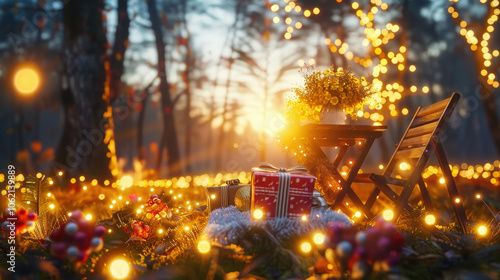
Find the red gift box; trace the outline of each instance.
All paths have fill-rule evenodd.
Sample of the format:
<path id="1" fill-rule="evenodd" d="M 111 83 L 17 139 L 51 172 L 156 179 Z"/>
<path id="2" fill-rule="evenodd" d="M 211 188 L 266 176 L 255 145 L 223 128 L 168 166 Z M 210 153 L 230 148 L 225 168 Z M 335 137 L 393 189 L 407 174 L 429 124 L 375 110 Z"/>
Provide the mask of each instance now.
<path id="1" fill-rule="evenodd" d="M 304 167 L 296 167 L 291 169 L 277 168 L 269 164 L 260 164 L 258 168 L 252 170 L 251 207 L 251 212 L 255 218 L 259 218 L 255 211 L 258 210 L 262 211 L 263 217 L 270 219 L 287 217 L 288 218 L 298 218 L 309 215 L 311 209 L 312 199 L 316 178 L 308 173 Z"/>

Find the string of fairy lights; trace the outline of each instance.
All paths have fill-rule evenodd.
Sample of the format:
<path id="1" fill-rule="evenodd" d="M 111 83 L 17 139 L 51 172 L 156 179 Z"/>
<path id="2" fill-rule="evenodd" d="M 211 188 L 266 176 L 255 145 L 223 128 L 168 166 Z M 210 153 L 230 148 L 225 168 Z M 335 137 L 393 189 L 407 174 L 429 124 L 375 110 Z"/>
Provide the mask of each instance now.
<path id="1" fill-rule="evenodd" d="M 405 41 L 399 42 L 397 49 L 387 50 L 389 44 L 401 30 L 400 25 L 389 22 L 379 29 L 375 26 L 382 21 L 374 21 L 380 12 L 388 10 L 389 5 L 380 0 L 370 0 L 368 11 L 358 2 L 352 2 L 350 7 L 358 18 L 360 27 L 363 28 L 363 34 L 362 45 L 368 49 L 369 54 L 360 57 L 352 50 L 347 42 L 343 42 L 340 38 L 333 39 L 326 37 L 324 42 L 332 53 L 337 53 L 349 61 L 370 69 L 373 80 L 373 84 L 380 88 L 380 93 L 368 107 L 373 113 L 362 110 L 357 111 L 357 117 L 369 119 L 375 123 L 379 123 L 390 117 L 408 114 L 408 108 L 397 108 L 395 103 L 402 98 L 404 94 L 422 93 L 426 94 L 430 92 L 430 85 L 424 85 L 420 87 L 414 84 L 406 87 L 398 82 L 387 82 L 388 78 L 383 76 L 394 70 L 410 74 L 417 71 L 417 66 L 413 64 L 409 65 L 406 57 L 408 48 Z M 480 72 L 486 83 L 494 88 L 499 88 L 499 82 L 494 72 L 492 59 L 499 56 L 499 50 L 491 50 L 488 45 L 500 12 L 498 0 L 489 1 L 480 0 L 481 3 L 488 6 L 488 15 L 484 28 L 484 32 L 478 37 L 471 24 L 459 19 L 459 12 L 453 5 L 449 7 L 448 11 L 454 19 L 458 20 L 461 35 L 465 37 L 473 52 L 481 52 L 482 63 L 483 67 Z M 273 22 L 280 23 L 282 17 L 287 27 L 283 37 L 288 40 L 292 38 L 294 31 L 302 28 L 303 24 L 300 19 L 293 22 L 292 17 L 301 17 L 305 19 L 322 14 L 320 8 L 304 9 L 296 2 L 292 0 L 283 0 L 278 4 L 273 4 L 269 9 L 274 13 Z M 306 66 L 306 59 L 300 59 L 297 64 L 301 67 Z M 317 64 L 312 57 L 307 63 L 311 65 Z M 344 0 L 335 0 L 340 4 Z M 459 0 L 452 0 L 454 5 Z M 385 108 L 389 110 L 381 110 Z"/>
<path id="2" fill-rule="evenodd" d="M 460 35 L 464 37 L 471 50 L 476 54 L 476 58 L 480 60 L 482 67 L 480 71 L 481 76 L 486 80 L 486 83 L 496 89 L 500 86 L 498 79 L 495 74 L 493 69 L 490 67 L 493 65 L 492 60 L 494 57 L 498 57 L 500 53 L 498 49 L 490 49 L 489 44 L 489 40 L 492 38 L 491 33 L 495 30 L 494 25 L 498 20 L 500 13 L 500 1 L 496 0 L 490 1 L 484 0 L 480 0 L 480 3 L 487 7 L 487 16 L 483 26 L 481 26 L 480 30 L 475 30 L 479 23 L 471 23 L 461 19 L 459 10 L 456 6 L 457 0 L 453 0 L 453 5 L 449 7 L 447 11 L 460 27 Z"/>

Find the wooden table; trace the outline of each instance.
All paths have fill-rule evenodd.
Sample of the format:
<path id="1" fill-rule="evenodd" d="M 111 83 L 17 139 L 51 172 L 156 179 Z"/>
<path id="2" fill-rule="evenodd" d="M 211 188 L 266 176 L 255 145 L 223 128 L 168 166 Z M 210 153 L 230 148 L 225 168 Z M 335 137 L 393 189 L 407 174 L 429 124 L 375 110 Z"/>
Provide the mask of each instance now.
<path id="1" fill-rule="evenodd" d="M 294 131 L 295 137 L 305 139 L 311 149 L 315 154 L 323 163 L 327 162 L 330 163 L 327 169 L 330 174 L 339 184 L 340 190 L 332 206 L 333 210 L 347 210 L 343 202 L 346 196 L 349 198 L 356 208 L 360 210 L 366 217 L 371 218 L 371 213 L 370 211 L 352 189 L 351 185 L 376 138 L 380 138 L 382 134 L 387 128 L 387 126 L 353 125 L 308 124 L 300 127 Z M 357 156 L 352 162 L 351 167 L 345 178 L 340 174 L 338 168 L 349 148 L 359 146 L 359 151 Z M 339 150 L 332 162 L 320 147 L 334 147 Z"/>

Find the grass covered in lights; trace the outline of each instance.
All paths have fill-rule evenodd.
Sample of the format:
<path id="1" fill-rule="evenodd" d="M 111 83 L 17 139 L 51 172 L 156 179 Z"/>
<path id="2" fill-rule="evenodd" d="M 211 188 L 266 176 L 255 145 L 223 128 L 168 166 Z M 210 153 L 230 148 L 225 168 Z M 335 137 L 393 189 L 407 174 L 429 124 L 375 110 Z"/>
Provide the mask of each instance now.
<path id="1" fill-rule="evenodd" d="M 62 172 L 50 178 L 40 173 L 33 176 L 43 181 L 43 196 L 41 200 L 48 212 L 45 216 L 41 216 L 37 222 L 44 223 L 45 230 L 38 231 L 30 238 L 44 240 L 64 219 L 57 215 L 67 216 L 73 210 L 81 210 L 87 220 L 106 226 L 105 250 L 92 256 L 88 262 L 75 272 L 80 275 L 91 275 L 103 270 L 100 260 L 109 255 L 115 256 L 106 263 L 105 271 L 117 279 L 121 277 L 129 277 L 129 273 L 137 276 L 150 270 L 155 271 L 166 267 L 170 264 L 200 266 L 210 266 L 205 257 L 192 257 L 193 252 L 208 256 L 220 254 L 221 266 L 227 256 L 240 258 L 245 265 L 233 269 L 242 269 L 248 262 L 248 257 L 236 247 L 223 248 L 205 239 L 201 236 L 209 215 L 203 207 L 207 202 L 206 187 L 222 185 L 228 180 L 237 178 L 244 184 L 250 182 L 251 172 L 237 172 L 214 175 L 206 174 L 158 180 L 139 180 L 128 174 L 113 182 L 82 176 L 74 178 L 65 178 Z M 460 193 L 460 202 L 464 203 L 470 222 L 471 233 L 483 247 L 495 240 L 499 241 L 500 231 L 495 217 L 500 206 L 498 188 L 500 184 L 500 161 L 479 165 L 462 164 L 450 166 Z M 465 236 L 453 235 L 456 229 L 453 213 L 442 177 L 441 170 L 433 165 L 424 170 L 423 176 L 432 197 L 438 204 L 432 214 L 418 207 L 416 212 L 409 215 L 403 215 L 396 226 L 407 233 L 410 246 L 434 237 L 447 242 L 464 242 L 464 248 L 470 245 Z M 126 226 L 130 228 L 128 221 L 144 219 L 148 201 L 152 194 L 162 195 L 173 216 L 159 220 L 152 219 L 146 220 L 151 229 L 148 237 L 144 239 L 131 238 L 130 233 L 125 231 Z M 325 233 L 317 233 L 307 239 L 297 240 L 290 250 L 303 255 L 307 261 L 318 249 L 325 238 Z M 16 191 L 17 206 L 33 207 L 32 200 L 27 199 L 30 192 L 25 183 L 31 178 L 27 175 L 17 174 Z M 377 202 L 377 210 L 385 220 L 392 220 L 394 216 L 387 201 L 382 199 Z M 363 229 L 369 225 L 358 210 L 351 209 L 354 214 L 350 218 L 357 227 Z M 4 195 L 6 184 L 4 174 L 0 174 L 0 183 Z M 413 248 L 420 254 L 428 253 L 429 247 L 422 248 L 418 247 Z M 417 192 L 410 201 L 414 206 L 418 204 L 419 197 Z M 43 249 L 31 241 L 26 243 L 33 248 Z M 343 166 L 342 171 L 347 172 L 350 166 Z M 117 247 L 121 250 L 119 254 L 114 253 Z M 6 206 L 6 199 L 2 200 L 2 206 Z M 51 223 L 46 222 L 48 217 L 52 217 Z M 136 268 L 141 266 L 142 272 Z"/>

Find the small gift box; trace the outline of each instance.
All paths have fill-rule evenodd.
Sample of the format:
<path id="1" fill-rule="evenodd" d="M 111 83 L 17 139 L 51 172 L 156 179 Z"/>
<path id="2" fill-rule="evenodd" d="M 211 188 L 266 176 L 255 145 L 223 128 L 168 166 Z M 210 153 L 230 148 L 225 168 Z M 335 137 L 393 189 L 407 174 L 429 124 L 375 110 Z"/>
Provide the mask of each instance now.
<path id="1" fill-rule="evenodd" d="M 226 181 L 226 185 L 223 186 L 209 187 L 206 188 L 208 198 L 207 205 L 209 212 L 219 208 L 229 207 L 227 206 L 231 205 L 235 205 L 235 197 L 237 192 L 240 188 L 251 185 L 246 184 L 239 185 L 240 181 L 237 179 L 233 179 L 235 180 L 230 180 Z"/>
<path id="2" fill-rule="evenodd" d="M 297 167 L 290 169 L 278 168 L 266 163 L 261 163 L 258 168 L 252 169 L 251 208 L 251 212 L 254 218 L 258 219 L 263 217 L 268 219 L 288 217 L 289 218 L 300 218 L 309 215 L 311 209 L 314 187 L 316 178 L 308 173 L 304 167 Z"/>

